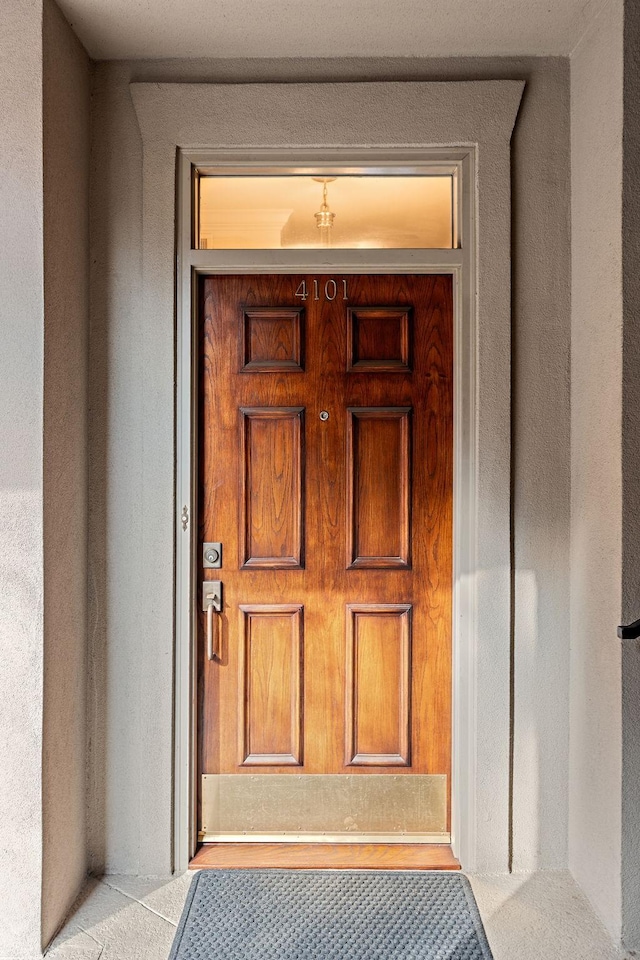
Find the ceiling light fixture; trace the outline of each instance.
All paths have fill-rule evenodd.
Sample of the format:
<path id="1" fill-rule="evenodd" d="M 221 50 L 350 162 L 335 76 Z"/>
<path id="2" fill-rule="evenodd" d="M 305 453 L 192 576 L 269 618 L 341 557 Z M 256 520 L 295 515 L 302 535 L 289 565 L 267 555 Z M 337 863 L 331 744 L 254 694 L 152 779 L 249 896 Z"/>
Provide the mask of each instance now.
<path id="1" fill-rule="evenodd" d="M 323 184 L 322 204 L 320 210 L 314 215 L 318 229 L 320 229 L 321 245 L 327 247 L 331 247 L 331 230 L 336 214 L 331 211 L 328 205 L 328 183 L 336 181 L 336 177 L 313 177 L 312 180 Z"/>

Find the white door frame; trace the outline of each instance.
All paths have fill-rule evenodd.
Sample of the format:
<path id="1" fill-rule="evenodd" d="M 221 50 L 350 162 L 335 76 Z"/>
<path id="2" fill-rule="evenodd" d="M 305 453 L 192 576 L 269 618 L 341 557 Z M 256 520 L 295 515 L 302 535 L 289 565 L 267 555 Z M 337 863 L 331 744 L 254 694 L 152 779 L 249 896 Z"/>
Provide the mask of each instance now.
<path id="1" fill-rule="evenodd" d="M 141 130 L 143 149 L 143 289 L 141 319 L 147 347 L 143 387 L 149 399 L 143 470 L 160 472 L 160 481 L 142 504 L 144 528 L 158 558 L 159 593 L 141 600 L 147 631 L 143 642 L 167 649 L 167 577 L 175 585 L 174 722 L 169 744 L 163 730 L 151 729 L 146 779 L 162 788 L 169 753 L 173 752 L 173 869 L 185 870 L 195 845 L 194 790 L 194 645 L 196 515 L 194 326 L 197 273 L 334 271 L 349 272 L 450 272 L 455 286 L 454 683 L 452 822 L 454 850 L 465 870 L 505 871 L 509 860 L 510 745 L 510 138 L 525 84 L 518 81 L 475 81 L 459 83 L 249 84 L 131 84 L 131 92 Z M 192 163 L 203 165 L 305 165 L 407 167 L 432 163 L 459 165 L 462 188 L 461 251 L 320 251 L 311 256 L 305 251 L 195 251 L 191 249 Z M 168 485 L 166 454 L 172 446 L 175 457 L 175 560 L 170 574 L 163 556 Z M 172 360 L 175 366 L 175 438 L 168 433 L 166 380 Z M 172 351 L 168 337 L 171 313 L 176 318 Z M 166 271 L 172 259 L 176 265 L 175 288 Z M 148 657 L 153 680 L 161 668 Z"/>
<path id="2" fill-rule="evenodd" d="M 459 853 L 458 826 L 462 818 L 460 782 L 466 784 L 470 778 L 460 769 L 458 743 L 469 706 L 459 694 L 464 672 L 474 667 L 463 658 L 473 627 L 473 605 L 469 596 L 470 580 L 463 574 L 472 568 L 474 544 L 467 532 L 474 529 L 475 413 L 475 364 L 473 306 L 475 299 L 474 251 L 475 235 L 473 192 L 475 161 L 473 150 L 444 151 L 433 150 L 371 151 L 359 156 L 354 151 L 274 152 L 248 157 L 227 151 L 180 151 L 178 159 L 178 278 L 177 315 L 178 353 L 176 391 L 177 417 L 177 502 L 182 505 L 179 522 L 182 528 L 184 508 L 193 520 L 176 540 L 176 731 L 188 728 L 188 736 L 176 736 L 176 807 L 183 815 L 176 818 L 176 850 L 184 846 L 186 833 L 189 858 L 195 851 L 197 832 L 197 592 L 200 561 L 198 554 L 198 361 L 199 357 L 197 279 L 202 274 L 315 273 L 450 274 L 453 278 L 454 338 L 453 621 L 451 840 L 454 853 Z M 257 175 L 302 173 L 315 174 L 451 174 L 455 182 L 454 236 L 460 241 L 455 249 L 340 250 L 195 250 L 193 241 L 196 197 L 193 184 L 197 175 L 208 171 Z M 185 831 L 185 806 L 189 825 Z"/>

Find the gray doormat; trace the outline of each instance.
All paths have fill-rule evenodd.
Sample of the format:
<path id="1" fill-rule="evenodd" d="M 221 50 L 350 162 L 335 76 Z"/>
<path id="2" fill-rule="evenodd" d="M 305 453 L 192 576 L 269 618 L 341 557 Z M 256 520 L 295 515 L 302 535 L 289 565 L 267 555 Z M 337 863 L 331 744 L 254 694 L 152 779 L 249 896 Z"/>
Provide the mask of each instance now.
<path id="1" fill-rule="evenodd" d="M 169 960 L 366 960 L 390 960 L 397 957 L 418 960 L 491 960 L 491 954 L 469 881 L 458 872 L 321 871 L 273 870 L 204 870 L 194 876 Z"/>

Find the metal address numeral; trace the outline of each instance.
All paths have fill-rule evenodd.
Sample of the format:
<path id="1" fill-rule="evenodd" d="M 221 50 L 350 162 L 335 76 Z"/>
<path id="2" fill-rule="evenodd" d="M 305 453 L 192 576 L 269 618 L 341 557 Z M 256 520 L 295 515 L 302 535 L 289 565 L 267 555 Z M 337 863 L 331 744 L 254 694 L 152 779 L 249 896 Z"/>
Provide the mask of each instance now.
<path id="1" fill-rule="evenodd" d="M 317 279 L 313 279 L 313 298 L 315 302 L 324 299 L 330 302 L 337 299 L 339 286 L 335 279 L 331 278 L 325 282 L 323 288 Z M 294 296 L 306 302 L 310 294 L 307 286 L 306 279 L 300 282 Z M 348 300 L 348 281 L 342 278 L 342 301 Z"/>

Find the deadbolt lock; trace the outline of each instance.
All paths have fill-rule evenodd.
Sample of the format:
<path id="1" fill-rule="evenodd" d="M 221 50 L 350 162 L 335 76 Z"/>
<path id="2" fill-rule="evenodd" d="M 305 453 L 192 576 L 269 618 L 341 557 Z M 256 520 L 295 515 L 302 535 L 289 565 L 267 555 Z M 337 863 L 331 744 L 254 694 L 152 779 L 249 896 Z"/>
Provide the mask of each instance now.
<path id="1" fill-rule="evenodd" d="M 218 542 L 203 543 L 203 568 L 222 568 L 222 544 Z"/>

